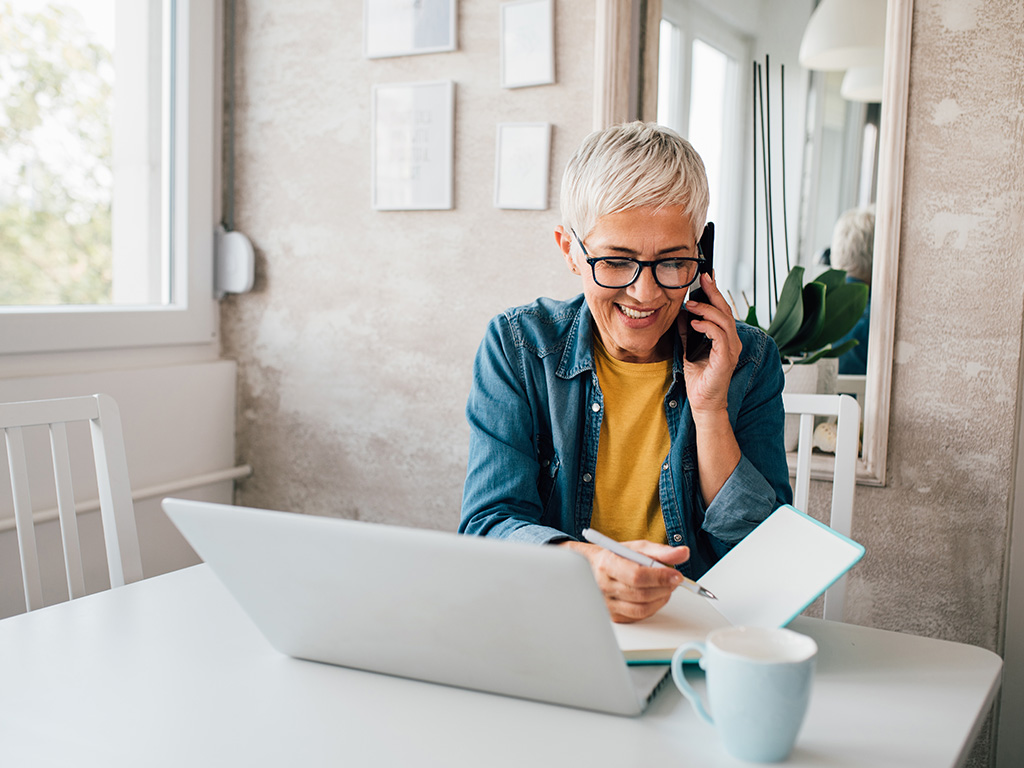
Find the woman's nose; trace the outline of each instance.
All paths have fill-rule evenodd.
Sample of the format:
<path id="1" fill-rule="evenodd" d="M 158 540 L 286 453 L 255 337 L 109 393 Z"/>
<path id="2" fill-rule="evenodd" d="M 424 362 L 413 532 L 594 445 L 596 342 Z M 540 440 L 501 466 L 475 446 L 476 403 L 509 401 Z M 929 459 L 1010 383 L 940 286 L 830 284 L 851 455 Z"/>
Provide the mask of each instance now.
<path id="1" fill-rule="evenodd" d="M 657 283 L 654 277 L 653 269 L 649 267 L 645 267 L 641 269 L 636 281 L 632 284 L 627 289 L 632 297 L 642 303 L 646 301 L 657 297 L 663 290 Z"/>

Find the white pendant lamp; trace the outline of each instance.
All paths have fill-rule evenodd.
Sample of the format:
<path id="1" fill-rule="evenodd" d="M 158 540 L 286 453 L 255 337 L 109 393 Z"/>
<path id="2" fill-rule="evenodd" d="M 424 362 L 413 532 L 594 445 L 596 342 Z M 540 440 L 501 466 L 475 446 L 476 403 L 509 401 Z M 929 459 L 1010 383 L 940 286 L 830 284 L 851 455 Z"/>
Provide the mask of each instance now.
<path id="1" fill-rule="evenodd" d="M 845 74 L 840 89 L 840 96 L 849 101 L 873 103 L 880 103 L 882 99 L 882 88 L 883 68 L 880 64 L 875 66 L 851 67 Z"/>
<path id="2" fill-rule="evenodd" d="M 884 48 L 886 15 L 886 0 L 821 0 L 809 19 L 802 41 L 799 54 L 800 64 L 807 69 L 828 71 L 873 66 L 880 62 Z"/>

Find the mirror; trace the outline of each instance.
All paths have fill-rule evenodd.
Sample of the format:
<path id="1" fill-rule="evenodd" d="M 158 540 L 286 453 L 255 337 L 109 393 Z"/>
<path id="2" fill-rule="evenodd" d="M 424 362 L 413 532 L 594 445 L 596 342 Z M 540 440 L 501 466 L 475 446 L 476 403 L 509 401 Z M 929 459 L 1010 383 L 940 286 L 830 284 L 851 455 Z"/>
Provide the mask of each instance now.
<path id="1" fill-rule="evenodd" d="M 879 119 L 875 205 L 876 214 L 868 359 L 864 400 L 862 405 L 864 425 L 862 453 L 858 468 L 858 483 L 884 486 L 885 480 L 900 224 L 913 0 L 889 0 L 887 5 L 881 112 Z M 657 120 L 658 89 L 659 35 L 662 16 L 662 0 L 597 0 L 596 16 L 594 125 L 598 128 L 632 119 Z M 787 95 L 787 100 L 806 97 L 806 93 Z M 820 477 L 830 477 L 822 466 Z"/>

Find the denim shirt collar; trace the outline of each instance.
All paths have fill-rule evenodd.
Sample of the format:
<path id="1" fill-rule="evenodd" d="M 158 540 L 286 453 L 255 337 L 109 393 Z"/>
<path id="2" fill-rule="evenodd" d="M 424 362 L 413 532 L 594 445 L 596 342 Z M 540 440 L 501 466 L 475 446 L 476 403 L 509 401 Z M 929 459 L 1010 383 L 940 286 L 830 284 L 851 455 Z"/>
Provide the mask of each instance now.
<path id="1" fill-rule="evenodd" d="M 570 328 L 556 374 L 560 377 L 566 379 L 571 379 L 586 371 L 594 369 L 593 350 L 592 316 L 586 301 L 581 294 L 577 299 L 580 303 L 580 308 Z"/>

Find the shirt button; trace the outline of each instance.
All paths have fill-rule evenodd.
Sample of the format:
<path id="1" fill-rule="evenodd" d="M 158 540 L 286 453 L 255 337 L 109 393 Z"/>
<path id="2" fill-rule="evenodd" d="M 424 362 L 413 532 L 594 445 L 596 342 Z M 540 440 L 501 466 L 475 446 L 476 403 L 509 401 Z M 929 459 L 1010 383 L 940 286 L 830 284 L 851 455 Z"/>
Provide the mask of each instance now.
<path id="1" fill-rule="evenodd" d="M 549 460 L 545 460 L 541 462 L 543 467 L 547 467 L 550 465 L 550 461 Z"/>
<path id="2" fill-rule="evenodd" d="M 683 537 L 679 534 L 674 534 L 672 539 L 676 542 L 681 542 Z"/>
<path id="3" fill-rule="evenodd" d="M 667 462 L 662 465 L 662 470 L 667 470 L 669 469 L 669 465 Z"/>
<path id="4" fill-rule="evenodd" d="M 585 483 L 588 483 L 592 481 L 592 475 L 589 473 L 585 473 L 582 478 Z"/>
<path id="5" fill-rule="evenodd" d="M 592 406 L 592 411 L 596 413 L 600 411 L 601 407 L 599 403 L 593 403 Z"/>
<path id="6" fill-rule="evenodd" d="M 668 404 L 670 408 L 674 409 L 675 408 L 676 408 L 678 404 L 676 400 L 672 399 L 674 400 L 670 400 Z"/>

